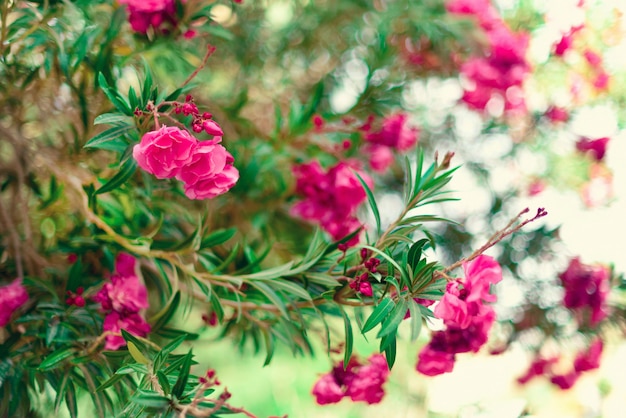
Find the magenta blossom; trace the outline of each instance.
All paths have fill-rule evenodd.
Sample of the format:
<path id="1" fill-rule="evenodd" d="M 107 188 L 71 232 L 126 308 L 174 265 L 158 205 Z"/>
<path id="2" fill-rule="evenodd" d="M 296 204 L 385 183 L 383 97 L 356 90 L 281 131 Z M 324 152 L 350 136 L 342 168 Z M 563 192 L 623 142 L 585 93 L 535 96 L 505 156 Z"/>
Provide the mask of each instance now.
<path id="1" fill-rule="evenodd" d="M 29 296 L 25 288 L 22 284 L 21 279 L 15 279 L 13 282 L 7 285 L 0 287 L 0 328 L 5 326 L 9 323 L 13 313 L 27 302 Z"/>
<path id="2" fill-rule="evenodd" d="M 565 293 L 563 302 L 566 307 L 580 313 L 589 312 L 589 321 L 591 325 L 596 325 L 608 315 L 606 301 L 609 291 L 610 272 L 608 268 L 604 266 L 597 266 L 582 264 L 578 256 L 570 261 L 567 270 L 559 275 L 562 284 L 565 289 Z"/>
<path id="3" fill-rule="evenodd" d="M 224 170 L 210 177 L 201 177 L 194 183 L 185 183 L 185 193 L 188 198 L 193 199 L 210 199 L 225 193 L 235 185 L 239 178 L 239 171 L 233 166 L 232 162 L 224 167 Z"/>
<path id="4" fill-rule="evenodd" d="M 569 389 L 574 386 L 581 374 L 574 371 L 568 373 L 563 375 L 553 375 L 550 379 L 551 382 L 560 388 L 564 390 Z"/>
<path id="5" fill-rule="evenodd" d="M 112 310 L 122 314 L 136 313 L 149 307 L 146 287 L 139 278 L 135 269 L 136 259 L 130 255 L 125 253 L 121 253 L 117 255 L 116 264 L 116 273 L 111 277 L 111 281 L 105 284 L 99 292 L 93 297 L 94 301 L 100 303 L 104 311 Z"/>
<path id="6" fill-rule="evenodd" d="M 577 372 L 582 372 L 592 370 L 599 368 L 600 364 L 600 359 L 603 349 L 603 342 L 600 338 L 596 338 L 590 345 L 587 351 L 579 353 L 576 357 L 574 363 L 574 370 Z"/>
<path id="7" fill-rule="evenodd" d="M 344 371 L 343 362 L 336 365 L 331 372 L 323 375 L 316 383 L 313 388 L 312 392 L 316 399 L 317 403 L 321 405 L 340 402 L 345 396 L 350 397 L 353 402 L 361 401 L 371 404 L 378 403 L 382 400 L 384 393 L 383 387 L 388 377 L 389 371 L 385 357 L 381 354 L 374 354 L 368 358 L 369 364 L 362 365 L 352 357 Z"/>
<path id="8" fill-rule="evenodd" d="M 127 6 L 129 14 L 129 22 L 134 31 L 142 34 L 146 34 L 150 27 L 158 31 L 164 24 L 168 24 L 175 26 L 177 22 L 176 15 L 176 5 L 175 0 L 120 0 L 119 3 Z"/>
<path id="9" fill-rule="evenodd" d="M 597 161 L 602 161 L 605 155 L 607 146 L 610 138 L 604 137 L 593 140 L 582 136 L 576 144 L 576 147 L 578 151 L 589 154 Z"/>
<path id="10" fill-rule="evenodd" d="M 111 312 L 105 317 L 103 325 L 103 331 L 111 332 L 112 334 L 106 336 L 105 349 L 110 350 L 117 350 L 126 345 L 126 342 L 121 335 L 121 330 L 124 330 L 135 336 L 144 337 L 150 332 L 151 328 L 150 326 L 141 315 L 135 313 L 128 315 L 122 315 L 117 312 Z"/>
<path id="11" fill-rule="evenodd" d="M 409 127 L 407 123 L 408 115 L 400 113 L 385 117 L 380 130 L 376 132 L 370 132 L 365 136 L 365 140 L 373 144 L 381 145 L 396 149 L 401 152 L 408 151 L 418 142 L 419 130 L 413 127 Z"/>
<path id="12" fill-rule="evenodd" d="M 163 126 L 159 130 L 146 133 L 142 138 L 139 144 L 135 145 L 133 149 L 133 156 L 142 169 L 152 174 L 159 179 L 172 178 L 178 175 L 182 167 L 190 164 L 198 141 L 188 131 L 175 127 L 169 127 Z"/>
<path id="13" fill-rule="evenodd" d="M 519 377 L 517 380 L 520 384 L 525 384 L 533 378 L 539 376 L 545 375 L 549 373 L 552 365 L 558 361 L 558 357 L 544 358 L 540 357 L 536 357 L 530 365 L 528 369 L 524 375 Z"/>
<path id="14" fill-rule="evenodd" d="M 450 372 L 452 371 L 455 363 L 455 354 L 444 351 L 435 350 L 429 343 L 420 352 L 418 356 L 418 362 L 416 366 L 417 371 L 427 376 L 434 376 Z"/>
<path id="15" fill-rule="evenodd" d="M 305 199 L 292 206 L 291 214 L 317 223 L 335 239 L 338 240 L 359 229 L 362 225 L 355 216 L 358 206 L 366 200 L 365 191 L 354 173 L 359 173 L 369 187 L 373 187 L 373 182 L 369 176 L 360 170 L 358 164 L 354 162 L 340 162 L 326 172 L 316 160 L 312 162 L 295 166 L 293 169 L 296 180 L 296 190 L 298 194 L 303 195 Z M 347 244 L 354 245 L 359 241 L 357 235 Z"/>
<path id="16" fill-rule="evenodd" d="M 463 264 L 466 278 L 463 280 L 459 279 L 448 283 L 445 294 L 434 310 L 435 315 L 443 320 L 448 325 L 455 325 L 461 328 L 467 328 L 475 317 L 484 315 L 489 311 L 482 302 L 495 302 L 495 295 L 490 294 L 490 285 L 497 283 L 502 280 L 502 272 L 498 263 L 489 256 L 481 255 L 474 260 Z"/>

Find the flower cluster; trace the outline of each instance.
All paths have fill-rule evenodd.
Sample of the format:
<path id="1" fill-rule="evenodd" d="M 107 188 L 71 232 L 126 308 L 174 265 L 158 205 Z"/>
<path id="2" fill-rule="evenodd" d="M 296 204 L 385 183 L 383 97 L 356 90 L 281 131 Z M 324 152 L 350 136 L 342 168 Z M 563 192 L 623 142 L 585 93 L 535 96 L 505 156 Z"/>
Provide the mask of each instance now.
<path id="1" fill-rule="evenodd" d="M 295 166 L 293 170 L 296 180 L 296 192 L 304 196 L 304 200 L 297 203 L 292 207 L 291 213 L 307 220 L 316 222 L 336 240 L 341 239 L 362 227 L 361 223 L 356 217 L 356 211 L 359 205 L 366 200 L 366 193 L 354 172 L 358 173 L 369 187 L 373 187 L 373 180 L 366 174 L 359 170 L 358 163 L 350 161 L 346 162 L 340 162 L 325 172 L 317 160 L 312 162 Z M 358 242 L 357 235 L 347 243 L 352 246 Z"/>
<path id="2" fill-rule="evenodd" d="M 586 137 L 581 137 L 576 144 L 576 148 L 579 152 L 588 154 L 592 156 L 595 161 L 602 161 L 605 155 L 607 146 L 610 139 L 611 138 L 605 137 L 595 139 L 591 139 Z"/>
<path id="3" fill-rule="evenodd" d="M 127 344 L 120 334 L 122 329 L 134 335 L 144 337 L 150 332 L 150 326 L 142 315 L 142 311 L 149 307 L 148 302 L 147 289 L 140 279 L 137 273 L 136 259 L 127 253 L 120 253 L 116 258 L 115 273 L 111 278 L 92 299 L 101 304 L 102 310 L 107 313 L 103 325 L 103 330 L 112 333 L 106 337 L 105 349 L 116 350 Z"/>
<path id="4" fill-rule="evenodd" d="M 562 284 L 565 289 L 565 293 L 563 302 L 566 307 L 575 311 L 579 317 L 577 318 L 583 323 L 587 322 L 582 316 L 587 308 L 590 313 L 588 320 L 591 326 L 595 326 L 607 316 L 607 311 L 606 300 L 609 292 L 610 272 L 605 266 L 598 266 L 586 265 L 580 262 L 580 258 L 576 257 L 570 261 L 567 269 L 559 275 Z"/>
<path id="5" fill-rule="evenodd" d="M 572 370 L 564 374 L 559 374 L 554 372 L 554 367 L 558 361 L 558 357 L 544 358 L 539 356 L 533 360 L 526 373 L 517 379 L 520 384 L 524 384 L 536 377 L 543 375 L 549 377 L 552 383 L 562 389 L 568 389 L 572 387 L 583 373 L 589 371 L 599 368 L 600 364 L 600 359 L 603 349 L 603 342 L 600 338 L 596 338 L 589 346 L 587 350 L 579 352 L 574 360 Z"/>
<path id="6" fill-rule="evenodd" d="M 159 32 L 163 32 L 162 26 L 169 25 L 176 26 L 177 22 L 176 13 L 176 4 L 175 0 L 119 0 L 119 4 L 127 6 L 129 15 L 129 22 L 134 32 L 146 34 L 150 28 Z"/>
<path id="7" fill-rule="evenodd" d="M 435 316 L 444 320 L 447 329 L 434 333 L 429 344 L 424 347 L 419 354 L 417 368 L 420 373 L 431 376 L 452 371 L 457 353 L 476 352 L 486 343 L 489 331 L 495 320 L 495 312 L 493 308 L 483 302 L 494 302 L 496 298 L 490 291 L 490 286 L 501 281 L 502 277 L 501 267 L 493 258 L 482 255 L 474 260 L 463 264 L 465 275 L 465 280 L 459 279 L 449 282 L 444 295 L 434 311 Z"/>
<path id="8" fill-rule="evenodd" d="M 378 172 L 383 172 L 392 164 L 395 159 L 393 153 L 394 150 L 401 152 L 405 152 L 414 147 L 419 138 L 419 129 L 409 126 L 407 122 L 408 116 L 402 113 L 398 113 L 385 117 L 379 130 L 375 131 L 371 130 L 371 123 L 367 122 L 363 128 L 366 132 L 364 138 L 367 143 L 363 150 L 369 157 L 369 161 L 372 169 Z"/>
<path id="9" fill-rule="evenodd" d="M 7 285 L 0 287 L 0 327 L 6 326 L 9 322 L 14 312 L 27 302 L 29 296 L 25 288 L 22 284 L 21 279 L 15 279 L 13 282 Z"/>
<path id="10" fill-rule="evenodd" d="M 447 3 L 447 10 L 451 13 L 471 16 L 477 19 L 481 27 L 486 32 L 489 50 L 486 57 L 472 57 L 461 66 L 461 72 L 467 83 L 462 99 L 469 107 L 480 110 L 486 110 L 489 103 L 495 100 L 504 102 L 504 111 L 525 111 L 526 107 L 523 90 L 523 83 L 530 71 L 530 66 L 525 57 L 529 41 L 529 35 L 522 33 L 514 33 L 501 18 L 495 8 L 489 0 L 454 0 Z"/>
<path id="11" fill-rule="evenodd" d="M 175 178 L 183 182 L 185 194 L 191 199 L 210 199 L 225 193 L 234 186 L 239 177 L 238 170 L 233 166 L 234 158 L 220 143 L 222 137 L 216 136 L 211 140 L 199 141 L 188 132 L 177 127 L 170 127 L 164 126 L 157 130 L 146 133 L 141 140 L 133 149 L 133 156 L 141 168 L 160 179 Z"/>
<path id="12" fill-rule="evenodd" d="M 374 354 L 368 358 L 368 364 L 364 365 L 360 364 L 357 359 L 351 358 L 344 370 L 344 366 L 343 362 L 336 365 L 331 372 L 323 375 L 320 378 L 313 387 L 312 394 L 316 397 L 317 403 L 321 405 L 340 402 L 345 396 L 350 397 L 352 401 L 362 401 L 370 404 L 379 403 L 382 399 L 384 395 L 383 385 L 386 381 L 389 374 L 389 371 L 385 357 L 381 354 Z"/>

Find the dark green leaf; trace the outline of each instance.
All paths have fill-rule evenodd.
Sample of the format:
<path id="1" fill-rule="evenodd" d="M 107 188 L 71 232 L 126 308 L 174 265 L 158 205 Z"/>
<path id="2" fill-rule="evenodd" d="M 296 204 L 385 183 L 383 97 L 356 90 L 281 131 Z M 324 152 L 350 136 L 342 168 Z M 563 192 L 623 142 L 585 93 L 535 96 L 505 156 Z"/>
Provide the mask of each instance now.
<path id="1" fill-rule="evenodd" d="M 179 399 L 182 396 L 189 377 L 190 369 L 192 363 L 192 359 L 193 355 L 191 349 L 183 360 L 176 383 L 172 389 L 172 395 Z"/>
<path id="2" fill-rule="evenodd" d="M 420 334 L 422 325 L 422 316 L 417 301 L 416 303 L 414 299 L 410 299 L 408 305 L 411 317 L 410 316 L 411 326 L 411 334 L 410 338 L 412 342 L 416 341 Z"/>
<path id="3" fill-rule="evenodd" d="M 403 320 L 405 316 L 408 309 L 408 305 L 406 299 L 400 298 L 397 302 L 394 308 L 389 315 L 384 321 L 381 326 L 381 329 L 376 337 L 380 338 L 389 334 L 396 331 L 399 325 Z"/>
<path id="4" fill-rule="evenodd" d="M 132 130 L 135 129 L 133 126 L 127 125 L 123 125 L 121 126 L 115 126 L 111 128 L 100 133 L 89 140 L 84 146 L 84 148 L 96 148 L 105 149 L 104 145 L 111 141 L 118 139 L 119 137 Z"/>
<path id="5" fill-rule="evenodd" d="M 381 223 L 379 210 L 375 199 L 373 194 L 371 190 L 367 184 L 360 175 L 356 172 L 354 172 L 366 193 L 370 207 L 374 216 L 376 224 L 376 231 L 379 236 L 381 232 Z"/>
<path id="6" fill-rule="evenodd" d="M 344 321 L 345 342 L 344 353 L 344 361 L 343 359 L 344 371 L 347 367 L 349 362 L 352 355 L 353 347 L 353 332 L 351 322 L 348 316 L 344 310 L 340 305 L 339 308 Z"/>
<path id="7" fill-rule="evenodd" d="M 132 398 L 133 402 L 145 407 L 159 409 L 164 409 L 170 405 L 170 400 L 168 397 L 158 394 L 157 392 L 138 390 L 137 394 Z"/>
<path id="8" fill-rule="evenodd" d="M 45 371 L 51 370 L 55 368 L 60 366 L 63 362 L 71 357 L 75 354 L 75 349 L 71 348 L 64 348 L 56 351 L 47 356 L 37 368 L 38 370 Z"/>
<path id="9" fill-rule="evenodd" d="M 214 231 L 210 234 L 202 239 L 200 247 L 202 249 L 206 248 L 210 248 L 224 243 L 230 239 L 236 234 L 237 230 L 236 228 L 231 228 L 227 229 L 222 229 Z"/>
<path id="10" fill-rule="evenodd" d="M 363 326 L 363 328 L 361 331 L 363 334 L 369 331 L 384 320 L 385 318 L 394 307 L 395 306 L 393 300 L 387 296 L 381 301 L 379 305 L 375 307 L 372 313 L 368 318 Z"/>
<path id="11" fill-rule="evenodd" d="M 105 184 L 102 187 L 95 191 L 95 194 L 102 194 L 114 190 L 124 184 L 127 180 L 131 178 L 135 172 L 137 168 L 136 162 L 134 158 L 129 158 L 121 167 L 119 172 L 114 176 Z"/>

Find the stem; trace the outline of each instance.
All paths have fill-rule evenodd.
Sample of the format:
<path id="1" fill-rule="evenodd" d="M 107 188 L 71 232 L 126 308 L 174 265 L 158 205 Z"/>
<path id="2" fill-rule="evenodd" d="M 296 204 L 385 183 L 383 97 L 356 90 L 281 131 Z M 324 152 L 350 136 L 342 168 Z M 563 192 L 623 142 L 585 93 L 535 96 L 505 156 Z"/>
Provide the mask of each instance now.
<path id="1" fill-rule="evenodd" d="M 523 215 L 529 211 L 529 207 L 518 213 L 518 215 L 511 219 L 505 227 L 493 234 L 483 246 L 476 250 L 469 256 L 462 259 L 449 266 L 442 271 L 434 273 L 447 277 L 447 273 L 461 266 L 462 264 L 473 260 L 506 237 L 518 231 L 526 225 L 548 214 L 548 212 L 543 208 L 538 208 L 536 215 L 532 218 L 527 219 L 514 227 L 511 226 Z"/>
<path id="2" fill-rule="evenodd" d="M 208 60 L 211 55 L 215 52 L 216 48 L 212 45 L 208 45 L 207 50 L 200 65 L 196 68 L 192 74 L 190 74 L 188 78 L 182 83 L 181 88 L 184 87 L 191 82 L 204 67 L 205 67 Z"/>

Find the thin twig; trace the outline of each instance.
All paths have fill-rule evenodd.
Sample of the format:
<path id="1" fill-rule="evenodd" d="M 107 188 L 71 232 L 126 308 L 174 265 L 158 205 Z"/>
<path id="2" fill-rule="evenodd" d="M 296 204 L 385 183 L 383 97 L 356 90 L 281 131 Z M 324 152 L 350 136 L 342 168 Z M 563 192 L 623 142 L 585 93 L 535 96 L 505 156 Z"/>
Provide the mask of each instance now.
<path id="1" fill-rule="evenodd" d="M 532 218 L 527 219 L 516 226 L 512 227 L 515 222 L 523 215 L 529 212 L 528 208 L 523 210 L 516 216 L 502 229 L 493 234 L 485 244 L 478 249 L 474 251 L 471 255 L 460 260 L 440 271 L 434 273 L 447 277 L 447 273 L 461 266 L 462 264 L 473 260 L 506 237 L 518 231 L 526 225 L 548 214 L 548 212 L 543 208 L 538 208 L 536 215 Z"/>

